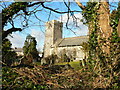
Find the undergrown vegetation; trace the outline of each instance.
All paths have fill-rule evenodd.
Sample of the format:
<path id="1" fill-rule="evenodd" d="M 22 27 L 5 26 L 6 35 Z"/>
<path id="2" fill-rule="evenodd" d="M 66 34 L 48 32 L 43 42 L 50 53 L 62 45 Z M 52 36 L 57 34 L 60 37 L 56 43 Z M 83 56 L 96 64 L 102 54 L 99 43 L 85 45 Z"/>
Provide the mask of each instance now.
<path id="1" fill-rule="evenodd" d="M 79 88 L 84 89 L 90 87 L 85 84 L 86 81 L 84 79 L 88 80 L 88 78 L 83 77 L 86 76 L 85 73 L 82 73 L 81 75 L 81 71 L 76 71 L 73 69 L 65 70 L 61 69 L 61 73 L 50 73 L 50 70 L 49 69 L 45 70 L 46 69 L 43 69 L 47 67 L 35 66 L 34 67 L 34 68 L 23 67 L 21 68 L 15 68 L 3 67 L 2 69 L 3 73 L 3 77 L 2 79 L 3 83 L 2 87 L 4 88 L 2 89 L 6 89 L 8 90 L 13 89 L 17 90 L 15 89 L 31 89 L 35 90 L 42 89 L 48 90 L 49 89 L 58 89 L 62 88 L 71 89 L 69 88 L 73 89 L 77 89 Z"/>

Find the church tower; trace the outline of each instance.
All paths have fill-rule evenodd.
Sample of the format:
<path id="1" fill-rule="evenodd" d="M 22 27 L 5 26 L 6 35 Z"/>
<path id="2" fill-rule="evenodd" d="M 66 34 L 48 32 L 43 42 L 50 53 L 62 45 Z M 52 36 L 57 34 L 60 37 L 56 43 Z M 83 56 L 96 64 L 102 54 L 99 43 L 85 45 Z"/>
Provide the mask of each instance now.
<path id="1" fill-rule="evenodd" d="M 45 37 L 44 50 L 44 57 L 46 57 L 52 54 L 51 53 L 50 50 L 51 52 L 51 47 L 54 45 L 57 40 L 62 38 L 62 29 L 63 23 L 60 22 L 55 20 L 54 20 L 47 22 L 46 25 Z"/>

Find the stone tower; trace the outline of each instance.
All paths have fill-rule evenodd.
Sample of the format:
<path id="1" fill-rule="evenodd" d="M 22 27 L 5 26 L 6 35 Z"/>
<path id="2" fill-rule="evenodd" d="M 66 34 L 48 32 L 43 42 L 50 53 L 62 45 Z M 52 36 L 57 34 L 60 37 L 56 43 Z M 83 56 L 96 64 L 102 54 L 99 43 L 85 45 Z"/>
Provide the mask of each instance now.
<path id="1" fill-rule="evenodd" d="M 46 57 L 50 55 L 51 55 L 51 48 L 57 40 L 62 38 L 62 29 L 63 23 L 60 22 L 55 20 L 54 20 L 47 22 L 46 25 L 45 37 L 44 50 L 44 57 Z"/>

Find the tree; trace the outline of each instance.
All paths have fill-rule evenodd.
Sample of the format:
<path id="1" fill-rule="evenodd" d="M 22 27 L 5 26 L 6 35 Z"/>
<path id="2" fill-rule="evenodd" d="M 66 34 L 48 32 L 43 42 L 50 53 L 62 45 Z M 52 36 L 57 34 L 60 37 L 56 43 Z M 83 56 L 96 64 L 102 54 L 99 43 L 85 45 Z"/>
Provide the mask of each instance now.
<path id="1" fill-rule="evenodd" d="M 30 35 L 29 34 L 26 38 L 23 49 L 24 56 L 28 57 L 31 56 L 31 58 L 37 60 L 39 57 L 39 53 L 36 48 L 37 43 L 35 39 L 35 38 Z"/>
<path id="2" fill-rule="evenodd" d="M 88 25 L 89 29 L 89 36 L 90 34 L 89 43 L 90 50 L 89 51 L 90 56 L 96 57 L 100 57 L 96 55 L 101 54 L 99 55 L 104 54 L 110 54 L 110 52 L 113 47 L 111 47 L 111 43 L 112 44 L 110 39 L 112 38 L 110 37 L 114 37 L 118 42 L 120 42 L 118 38 L 117 32 L 115 28 L 117 28 L 119 19 L 120 18 L 119 16 L 119 12 L 120 6 L 119 8 L 119 4 L 118 2 L 118 7 L 116 12 L 117 13 L 113 14 L 114 10 L 111 14 L 110 11 L 110 2 L 107 1 L 109 0 L 100 0 L 100 2 L 87 2 L 86 6 L 85 6 L 77 0 L 75 0 L 76 2 L 83 11 L 83 15 L 86 20 L 85 24 L 86 23 Z M 115 34 L 116 31 L 116 35 L 114 35 L 113 36 L 113 32 Z M 111 23 L 113 24 L 110 24 Z"/>
<path id="3" fill-rule="evenodd" d="M 21 15 L 23 15 L 25 18 L 26 19 L 26 16 L 31 16 L 29 15 L 33 14 L 36 16 L 34 17 L 41 21 L 43 20 L 41 20 L 37 17 L 35 13 L 41 10 L 36 10 L 36 9 L 40 6 L 51 11 L 61 14 L 67 13 L 70 12 L 68 13 L 77 12 L 81 12 L 79 11 L 74 10 L 76 11 L 70 11 L 72 10 L 61 12 L 63 11 L 59 11 L 55 9 L 53 9 L 49 7 L 45 6 L 45 3 L 47 2 L 15 2 L 11 3 L 8 7 L 4 8 L 3 7 L 2 14 L 2 31 L 3 31 L 2 35 L 2 39 L 3 39 L 13 32 L 20 31 L 21 31 L 24 29 L 20 27 L 20 28 L 14 26 L 13 16 L 14 18 L 15 16 L 15 18 Z M 38 6 L 35 10 L 32 11 L 27 11 L 27 7 L 28 8 L 35 6 L 35 5 L 39 5 Z M 8 24 L 6 23 L 10 23 L 12 27 L 13 28 L 6 29 L 8 30 L 4 30 L 4 27 Z M 26 25 L 24 25 L 24 28 L 27 27 L 28 23 L 29 20 L 25 20 L 26 21 Z M 21 10 L 23 13 L 24 14 L 18 14 Z"/>
<path id="4" fill-rule="evenodd" d="M 10 41 L 8 39 L 4 39 L 2 43 L 2 59 L 3 63 L 9 66 L 16 60 L 17 56 L 16 52 L 12 50 L 11 45 L 12 45 Z"/>

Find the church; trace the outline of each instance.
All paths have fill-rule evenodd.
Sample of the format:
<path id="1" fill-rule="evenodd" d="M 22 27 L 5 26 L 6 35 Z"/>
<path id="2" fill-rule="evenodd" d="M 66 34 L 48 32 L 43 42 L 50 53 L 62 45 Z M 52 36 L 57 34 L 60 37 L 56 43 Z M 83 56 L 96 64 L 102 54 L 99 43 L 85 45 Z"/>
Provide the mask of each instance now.
<path id="1" fill-rule="evenodd" d="M 73 60 L 74 61 L 79 60 L 83 60 L 86 56 L 86 55 L 82 49 L 81 43 L 82 44 L 86 42 L 88 42 L 89 38 L 88 36 L 71 37 L 69 38 L 62 38 L 62 33 L 63 23 L 55 20 L 53 20 L 46 23 L 45 39 L 44 48 L 44 58 L 48 57 L 52 55 L 57 55 L 57 57 L 62 58 L 63 56 L 63 55 Z M 60 61 L 55 61 L 58 62 Z"/>

